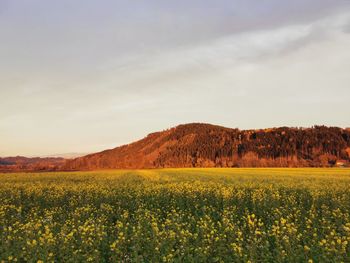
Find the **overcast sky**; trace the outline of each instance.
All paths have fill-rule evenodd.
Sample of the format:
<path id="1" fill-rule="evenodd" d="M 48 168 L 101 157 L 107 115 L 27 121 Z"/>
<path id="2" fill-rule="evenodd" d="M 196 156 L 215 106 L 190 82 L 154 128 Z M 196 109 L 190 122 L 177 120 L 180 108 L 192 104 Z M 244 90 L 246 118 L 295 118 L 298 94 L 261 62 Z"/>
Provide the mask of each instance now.
<path id="1" fill-rule="evenodd" d="M 24 155 L 29 156 L 43 156 L 59 153 L 80 152 L 87 153 L 110 148 L 142 138 L 148 133 L 188 122 L 205 122 L 241 129 L 283 126 L 311 126 L 317 124 L 345 127 L 350 127 L 350 0 L 214 0 L 178 0 L 174 1 L 154 0 L 116 0 L 82 1 L 62 0 L 58 1 L 38 0 L 0 0 L 0 156 Z"/>

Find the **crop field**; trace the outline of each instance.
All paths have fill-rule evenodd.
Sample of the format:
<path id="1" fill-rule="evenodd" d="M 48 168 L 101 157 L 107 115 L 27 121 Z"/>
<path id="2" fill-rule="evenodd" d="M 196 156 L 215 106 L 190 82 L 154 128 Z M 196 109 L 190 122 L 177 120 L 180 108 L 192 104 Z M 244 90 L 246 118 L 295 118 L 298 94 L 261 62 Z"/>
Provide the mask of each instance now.
<path id="1" fill-rule="evenodd" d="M 350 262 L 350 169 L 163 169 L 159 170 L 129 170 L 88 172 L 0 174 L 0 262 L 226 262 Z"/>

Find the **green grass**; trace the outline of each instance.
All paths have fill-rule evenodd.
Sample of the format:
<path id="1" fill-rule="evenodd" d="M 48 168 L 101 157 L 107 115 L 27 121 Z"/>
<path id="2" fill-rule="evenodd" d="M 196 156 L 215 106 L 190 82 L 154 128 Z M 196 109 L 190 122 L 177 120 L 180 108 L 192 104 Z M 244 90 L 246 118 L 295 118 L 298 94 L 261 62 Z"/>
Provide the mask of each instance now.
<path id="1" fill-rule="evenodd" d="M 36 262 L 41 260 L 47 262 L 243 262 L 350 262 L 350 169 L 256 169 L 170 169 L 148 170 L 124 170 L 89 172 L 0 174 L 0 261 Z"/>

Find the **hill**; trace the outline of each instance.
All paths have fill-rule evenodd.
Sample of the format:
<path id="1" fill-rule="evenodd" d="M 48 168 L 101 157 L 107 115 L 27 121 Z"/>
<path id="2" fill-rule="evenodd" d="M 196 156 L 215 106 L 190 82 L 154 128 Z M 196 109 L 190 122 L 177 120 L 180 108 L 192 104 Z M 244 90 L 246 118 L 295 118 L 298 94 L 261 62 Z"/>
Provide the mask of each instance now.
<path id="1" fill-rule="evenodd" d="M 61 169 L 70 170 L 84 170 L 107 169 L 130 169 L 175 167 L 326 167 L 338 165 L 348 165 L 350 158 L 350 130 L 335 127 L 315 126 L 311 128 L 291 128 L 285 127 L 255 130 L 245 130 L 233 129 L 209 124 L 193 123 L 178 126 L 167 130 L 150 134 L 142 140 L 123 146 L 67 161 Z"/>

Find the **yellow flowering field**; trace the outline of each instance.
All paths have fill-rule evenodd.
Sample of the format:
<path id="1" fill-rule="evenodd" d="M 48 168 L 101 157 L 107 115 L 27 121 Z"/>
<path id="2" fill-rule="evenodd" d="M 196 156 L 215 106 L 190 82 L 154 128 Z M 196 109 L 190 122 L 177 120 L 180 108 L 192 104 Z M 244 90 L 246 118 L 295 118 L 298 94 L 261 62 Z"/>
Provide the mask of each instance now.
<path id="1" fill-rule="evenodd" d="M 350 169 L 162 169 L 158 170 L 127 170 L 88 172 L 0 174 L 0 262 L 277 262 L 350 262 Z"/>

